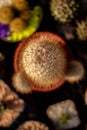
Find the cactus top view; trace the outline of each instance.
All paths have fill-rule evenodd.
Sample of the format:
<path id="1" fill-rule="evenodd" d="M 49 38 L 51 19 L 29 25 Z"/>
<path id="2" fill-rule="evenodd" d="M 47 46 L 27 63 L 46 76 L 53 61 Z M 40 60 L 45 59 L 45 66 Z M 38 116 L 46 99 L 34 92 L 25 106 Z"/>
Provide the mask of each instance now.
<path id="1" fill-rule="evenodd" d="M 42 18 L 42 11 L 41 7 L 37 5 L 32 8 L 27 0 L 0 0 L 0 38 L 5 41 L 12 42 L 16 42 L 20 41 L 29 36 L 35 32 L 39 26 Z"/>
<path id="2" fill-rule="evenodd" d="M 29 38 L 25 40 L 21 43 L 19 45 L 17 49 L 16 50 L 14 58 L 14 67 L 16 72 L 21 72 L 25 78 L 28 82 L 31 87 L 35 90 L 46 91 L 51 90 L 60 86 L 64 83 L 65 79 L 65 75 L 67 63 L 67 53 L 65 49 L 66 47 L 66 43 L 58 36 L 54 34 L 47 32 L 38 32 Z"/>
<path id="3" fill-rule="evenodd" d="M 52 16 L 56 19 L 54 20 L 60 21 L 62 23 L 70 22 L 74 17 L 76 12 L 79 5 L 77 4 L 75 0 L 51 0 L 50 3 L 50 8 Z"/>
<path id="4" fill-rule="evenodd" d="M 32 90 L 41 91 L 50 91 L 55 89 L 61 86 L 65 81 L 66 80 L 70 82 L 74 82 L 77 81 L 77 82 L 83 77 L 84 73 L 84 69 L 82 65 L 77 62 L 73 65 L 73 62 L 70 62 L 71 60 L 69 56 L 70 56 L 69 49 L 67 46 L 67 45 L 64 40 L 57 35 L 49 32 L 37 32 L 30 37 L 21 42 L 17 48 L 14 55 L 14 67 L 15 71 L 17 74 L 13 76 L 13 86 L 15 86 L 17 90 L 22 92 L 24 90 L 25 94 L 27 88 L 27 92 Z M 31 87 L 29 90 L 27 84 L 25 85 L 25 81 Z M 79 73 L 79 70 L 81 70 L 81 73 Z M 26 86 L 26 87 L 22 87 L 24 86 Z M 19 89 L 21 87 L 23 88 Z"/>

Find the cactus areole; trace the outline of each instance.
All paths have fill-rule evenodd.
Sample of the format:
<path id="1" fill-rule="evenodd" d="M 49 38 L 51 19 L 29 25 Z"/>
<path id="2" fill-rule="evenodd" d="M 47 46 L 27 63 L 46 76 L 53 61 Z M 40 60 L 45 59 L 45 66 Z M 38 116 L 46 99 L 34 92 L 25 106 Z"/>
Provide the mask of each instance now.
<path id="1" fill-rule="evenodd" d="M 49 32 L 37 32 L 28 38 L 22 41 L 18 46 L 15 52 L 14 59 L 14 66 L 15 72 L 21 72 L 24 77 L 25 77 L 27 82 L 32 88 L 32 90 L 46 92 L 53 90 L 61 86 L 65 81 L 65 76 L 67 65 L 68 60 L 66 43 L 57 35 Z"/>

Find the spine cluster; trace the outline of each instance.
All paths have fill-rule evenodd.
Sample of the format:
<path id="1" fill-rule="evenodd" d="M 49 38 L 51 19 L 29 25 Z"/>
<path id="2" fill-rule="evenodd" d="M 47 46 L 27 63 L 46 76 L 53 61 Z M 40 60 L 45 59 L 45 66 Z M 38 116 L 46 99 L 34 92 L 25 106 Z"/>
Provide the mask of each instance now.
<path id="1" fill-rule="evenodd" d="M 54 15 L 55 20 L 57 20 L 63 23 L 64 23 L 68 22 L 74 18 L 74 14 L 75 14 L 77 10 L 78 4 L 76 4 L 75 0 L 51 0 L 50 4 L 50 8 L 52 15 L 53 17 Z"/>

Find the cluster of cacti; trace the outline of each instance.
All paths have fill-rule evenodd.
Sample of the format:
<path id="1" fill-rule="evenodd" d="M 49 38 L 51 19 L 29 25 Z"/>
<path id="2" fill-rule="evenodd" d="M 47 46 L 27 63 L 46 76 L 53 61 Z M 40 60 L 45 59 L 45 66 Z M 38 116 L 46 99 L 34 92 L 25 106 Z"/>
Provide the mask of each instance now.
<path id="1" fill-rule="evenodd" d="M 63 23 L 65 23 L 71 21 L 74 17 L 78 7 L 78 5 L 75 0 L 51 0 L 50 3 L 50 8 L 52 16 L 54 16 L 55 19 Z"/>
<path id="2" fill-rule="evenodd" d="M 87 19 L 85 20 L 79 21 L 77 22 L 76 33 L 78 37 L 78 39 L 82 41 L 87 40 Z"/>
<path id="3" fill-rule="evenodd" d="M 39 1 L 40 6 L 34 6 L 38 4 L 33 0 L 28 4 L 29 0 L 0 0 L 0 63 L 0 128 L 3 129 L 28 130 L 62 130 L 79 129 L 83 130 L 83 126 L 87 128 L 85 125 L 87 121 L 86 113 L 87 103 L 87 79 L 86 77 L 87 71 L 86 67 L 87 63 L 86 43 L 87 39 L 87 21 L 79 11 L 80 4 L 79 0 L 43 0 Z M 44 8 L 44 18 L 41 25 L 40 24 L 42 17 L 42 8 Z M 6 44 L 10 42 L 11 43 L 17 43 L 16 45 Z M 85 47 L 81 47 L 84 46 L 80 43 L 85 43 Z M 35 31 L 38 27 L 38 32 Z M 15 89 L 16 92 L 12 91 Z M 20 43 L 16 42 L 20 41 Z M 34 34 L 32 33 L 37 32 Z"/>
<path id="4" fill-rule="evenodd" d="M 36 30 L 39 26 L 40 23 L 42 19 L 42 8 L 40 6 L 36 6 L 32 8 L 27 0 L 1 0 L 0 3 L 1 4 L 0 7 L 0 38 L 6 41 L 11 41 L 15 42 L 16 40 L 16 42 L 21 40 L 29 36 L 36 31 Z"/>
<path id="5" fill-rule="evenodd" d="M 27 24 L 27 22 L 26 22 L 30 17 L 30 11 L 28 3 L 26 0 L 14 0 L 12 4 L 8 6 L 9 5 L 5 6 L 7 5 L 0 7 L 0 23 L 5 24 L 9 24 L 10 26 L 10 30 L 13 32 L 19 32 L 25 29 Z M 15 10 L 18 11 L 19 16 L 16 15 Z"/>

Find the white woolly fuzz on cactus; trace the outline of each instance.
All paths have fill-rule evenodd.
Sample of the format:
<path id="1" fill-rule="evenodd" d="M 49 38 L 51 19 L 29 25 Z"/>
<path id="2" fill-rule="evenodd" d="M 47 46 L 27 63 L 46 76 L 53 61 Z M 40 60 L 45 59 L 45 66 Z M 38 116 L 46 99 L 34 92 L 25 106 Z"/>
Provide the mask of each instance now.
<path id="1" fill-rule="evenodd" d="M 12 78 L 12 82 L 13 86 L 16 90 L 17 91 L 23 94 L 27 94 L 32 92 L 32 91 L 30 87 L 27 83 L 26 80 L 20 72 L 16 73 L 15 73 Z"/>
<path id="2" fill-rule="evenodd" d="M 77 82 L 83 78 L 84 74 L 85 73 L 84 68 L 81 62 L 74 60 L 70 62 L 67 69 L 66 76 L 65 77 L 68 82 L 72 83 Z"/>
<path id="3" fill-rule="evenodd" d="M 58 44 L 58 42 L 54 37 L 50 37 L 49 35 L 46 36 L 40 35 L 38 38 L 30 40 L 29 43 L 25 44 L 25 46 L 23 46 L 20 52 L 18 62 L 18 67 L 20 71 L 21 71 L 32 86 L 45 87 L 50 87 L 57 84 L 61 82 L 61 80 L 64 80 L 66 68 L 67 61 L 66 54 L 65 50 L 60 42 Z"/>

